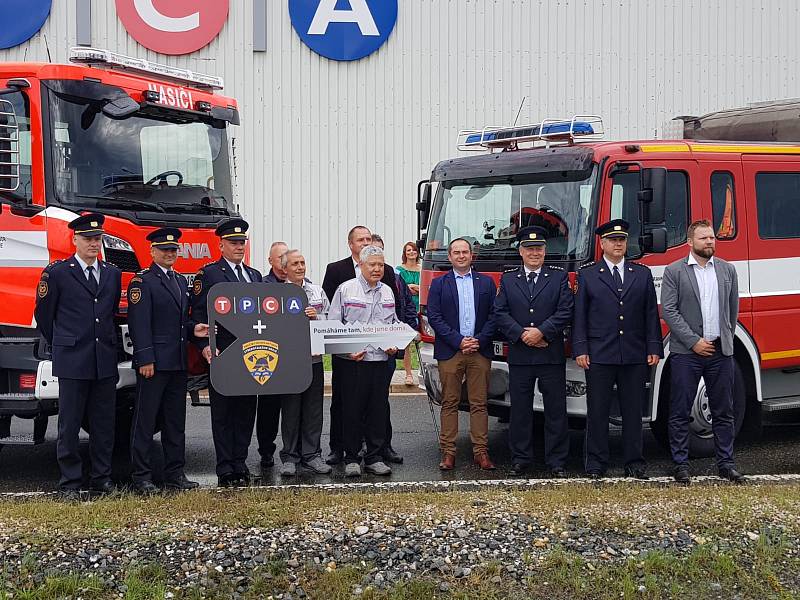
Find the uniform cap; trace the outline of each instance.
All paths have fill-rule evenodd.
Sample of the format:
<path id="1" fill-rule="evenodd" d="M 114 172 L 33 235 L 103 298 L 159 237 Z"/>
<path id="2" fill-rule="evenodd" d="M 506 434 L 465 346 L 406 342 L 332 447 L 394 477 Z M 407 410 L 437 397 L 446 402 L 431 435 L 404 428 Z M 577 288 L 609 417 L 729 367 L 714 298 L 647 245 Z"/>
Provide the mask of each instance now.
<path id="1" fill-rule="evenodd" d="M 146 239 L 151 242 L 151 247 L 155 247 L 164 250 L 178 249 L 179 245 L 177 241 L 181 238 L 182 232 L 176 228 L 163 227 L 156 230 L 147 235 Z"/>
<path id="2" fill-rule="evenodd" d="M 98 213 L 91 213 L 81 216 L 71 221 L 68 225 L 70 229 L 74 230 L 75 234 L 85 237 L 97 237 L 104 234 L 103 227 L 105 216 Z"/>
<path id="3" fill-rule="evenodd" d="M 539 246 L 546 245 L 547 239 L 547 231 L 545 228 L 538 226 L 529 226 L 521 229 L 517 234 L 516 239 L 520 246 Z"/>
<path id="4" fill-rule="evenodd" d="M 243 241 L 247 239 L 247 232 L 249 225 L 244 219 L 238 218 L 232 218 L 221 223 L 216 229 L 215 234 L 222 239 L 225 239 L 233 241 Z"/>
<path id="5" fill-rule="evenodd" d="M 614 219 L 603 224 L 596 228 L 596 234 L 603 238 L 607 238 L 620 237 L 627 238 L 630 227 L 630 225 L 625 219 Z"/>

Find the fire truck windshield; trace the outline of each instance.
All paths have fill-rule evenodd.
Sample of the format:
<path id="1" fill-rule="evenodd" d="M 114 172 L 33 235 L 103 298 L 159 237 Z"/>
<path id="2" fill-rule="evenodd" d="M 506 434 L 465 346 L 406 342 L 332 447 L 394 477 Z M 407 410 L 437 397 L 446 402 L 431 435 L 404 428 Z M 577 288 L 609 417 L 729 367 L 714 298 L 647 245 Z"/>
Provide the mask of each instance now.
<path id="1" fill-rule="evenodd" d="M 548 260 L 581 260 L 589 257 L 592 223 L 592 203 L 596 182 L 596 166 L 587 179 L 573 180 L 532 175 L 515 176 L 500 182 L 496 180 L 460 182 L 444 181 L 438 189 L 429 222 L 426 250 L 434 260 L 445 260 L 449 242 L 457 238 L 467 238 L 481 259 L 506 261 L 518 259 L 518 252 L 514 244 L 516 234 L 520 227 L 536 225 L 544 227 L 549 232 L 547 248 Z"/>
<path id="2" fill-rule="evenodd" d="M 167 110 L 152 114 L 139 112 L 122 119 L 114 119 L 103 113 L 103 99 L 81 97 L 63 93 L 51 87 L 47 92 L 50 110 L 51 165 L 55 202 L 70 207 L 164 213 L 228 214 L 233 211 L 230 163 L 225 123 L 209 120 L 200 120 L 191 114 L 176 112 L 173 118 Z"/>

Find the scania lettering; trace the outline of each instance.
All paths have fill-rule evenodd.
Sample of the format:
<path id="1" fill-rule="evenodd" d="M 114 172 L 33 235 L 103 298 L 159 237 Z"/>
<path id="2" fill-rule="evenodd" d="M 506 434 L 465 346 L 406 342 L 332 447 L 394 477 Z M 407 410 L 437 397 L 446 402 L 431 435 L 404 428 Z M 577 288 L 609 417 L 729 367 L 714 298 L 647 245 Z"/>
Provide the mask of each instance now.
<path id="1" fill-rule="evenodd" d="M 151 262 L 147 233 L 166 225 L 183 229 L 177 269 L 192 279 L 199 268 L 219 254 L 214 230 L 220 221 L 234 213 L 229 127 L 239 122 L 236 101 L 215 93 L 224 85 L 220 78 L 83 46 L 72 50 L 71 64 L 0 63 L 0 307 L 0 445 L 15 443 L 35 444 L 43 441 L 48 419 L 58 411 L 58 381 L 52 376 L 49 349 L 37 333 L 33 312 L 40 273 L 50 262 L 68 258 L 74 251 L 68 223 L 83 212 L 96 211 L 106 215 L 101 257 L 123 271 L 123 291 L 135 273 Z M 131 361 L 132 350 L 126 324 L 127 301 L 124 294 L 117 321 L 119 341 L 118 440 L 126 441 L 135 382 Z"/>
<path id="2" fill-rule="evenodd" d="M 482 152 L 440 162 L 426 181 L 420 182 L 417 203 L 420 246 L 424 251 L 421 290 L 422 371 L 428 396 L 439 403 L 441 387 L 432 346 L 434 334 L 424 315 L 430 282 L 448 270 L 447 245 L 455 238 L 466 238 L 474 247 L 476 269 L 498 279 L 504 271 L 521 263 L 513 238 L 521 226 L 540 225 L 549 231 L 546 262 L 567 269 L 573 282 L 577 268 L 602 256 L 593 230 L 600 222 L 621 217 L 632 223 L 627 257 L 651 267 L 658 292 L 665 266 L 688 255 L 686 227 L 696 219 L 712 219 L 717 238 L 717 253 L 737 267 L 741 308 L 735 334 L 734 403 L 737 433 L 745 426 L 759 431 L 761 423 L 800 407 L 800 348 L 795 333 L 800 327 L 800 291 L 794 283 L 800 263 L 800 217 L 794 205 L 800 191 L 800 145 L 753 141 L 758 123 L 771 123 L 762 129 L 763 140 L 775 139 L 775 128 L 761 110 L 745 130 L 741 117 L 720 119 L 706 117 L 687 121 L 686 131 L 714 130 L 715 141 L 689 139 L 611 142 L 602 140 L 602 120 L 596 116 L 550 119 L 524 126 L 463 131 L 458 136 L 458 150 Z M 649 399 L 644 418 L 659 441 L 667 446 L 670 393 L 669 331 L 662 322 L 666 359 L 653 369 L 648 384 Z M 507 417 L 510 407 L 507 364 L 508 342 L 497 336 L 489 386 L 489 413 Z M 703 381 L 697 390 L 691 416 L 691 451 L 694 456 L 711 456 L 714 448 L 710 414 Z M 586 387 L 583 370 L 567 360 L 567 405 L 572 424 L 581 427 L 586 415 Z M 793 128 L 799 105 L 787 111 Z M 534 409 L 543 411 L 541 396 L 535 393 Z M 735 141 L 737 134 L 747 135 L 748 142 Z M 611 421 L 620 422 L 617 406 Z"/>

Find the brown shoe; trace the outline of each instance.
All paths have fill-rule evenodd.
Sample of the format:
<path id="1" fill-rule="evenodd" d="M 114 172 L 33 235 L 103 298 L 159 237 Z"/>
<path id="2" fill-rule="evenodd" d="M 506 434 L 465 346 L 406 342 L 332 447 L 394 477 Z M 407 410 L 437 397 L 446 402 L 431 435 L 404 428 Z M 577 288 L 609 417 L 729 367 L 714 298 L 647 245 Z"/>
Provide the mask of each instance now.
<path id="1" fill-rule="evenodd" d="M 454 469 L 455 464 L 455 455 L 451 454 L 444 454 L 442 459 L 439 465 L 440 470 L 447 471 Z"/>
<path id="2" fill-rule="evenodd" d="M 491 471 L 496 469 L 496 467 L 493 463 L 489 457 L 488 453 L 484 452 L 483 453 L 477 454 L 474 458 L 475 464 L 479 466 L 482 470 L 486 470 Z"/>

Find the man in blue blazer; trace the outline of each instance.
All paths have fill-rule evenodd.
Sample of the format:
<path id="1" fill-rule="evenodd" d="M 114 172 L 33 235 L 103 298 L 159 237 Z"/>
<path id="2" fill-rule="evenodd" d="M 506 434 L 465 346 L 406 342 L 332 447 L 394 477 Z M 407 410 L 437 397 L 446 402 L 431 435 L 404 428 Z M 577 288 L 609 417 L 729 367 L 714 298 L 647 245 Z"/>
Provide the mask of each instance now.
<path id="1" fill-rule="evenodd" d="M 566 402 L 566 381 L 564 339 L 564 331 L 572 319 L 574 300 L 568 281 L 568 274 L 560 267 L 545 264 L 547 230 L 541 227 L 522 227 L 517 236 L 523 266 L 503 274 L 495 305 L 495 317 L 498 329 L 509 342 L 508 363 L 509 367 L 511 406 L 509 440 L 512 457 L 512 475 L 523 475 L 533 462 L 533 411 L 534 389 L 536 382 L 543 398 L 545 462 L 553 477 L 562 478 L 566 476 L 564 466 L 569 452 L 569 438 Z"/>
<path id="2" fill-rule="evenodd" d="M 458 413 L 463 381 L 466 377 L 470 414 L 470 432 L 475 463 L 483 470 L 495 470 L 488 453 L 488 427 L 487 392 L 492 360 L 492 340 L 495 330 L 493 315 L 493 305 L 496 293 L 496 287 L 491 277 L 472 271 L 473 252 L 469 242 L 459 237 L 448 245 L 448 256 L 453 268 L 444 275 L 434 280 L 429 291 L 427 309 L 428 320 L 435 333 L 434 357 L 437 361 L 442 385 L 442 400 L 440 446 L 443 456 L 440 466 L 441 470 L 450 470 L 455 466 L 456 442 L 458 431 Z"/>

